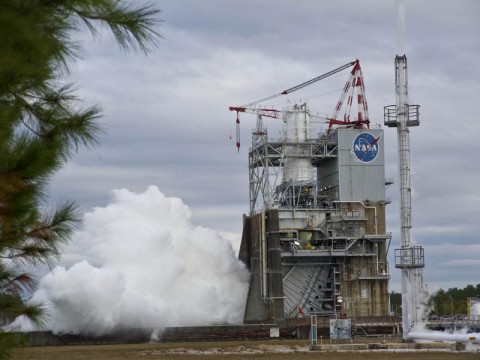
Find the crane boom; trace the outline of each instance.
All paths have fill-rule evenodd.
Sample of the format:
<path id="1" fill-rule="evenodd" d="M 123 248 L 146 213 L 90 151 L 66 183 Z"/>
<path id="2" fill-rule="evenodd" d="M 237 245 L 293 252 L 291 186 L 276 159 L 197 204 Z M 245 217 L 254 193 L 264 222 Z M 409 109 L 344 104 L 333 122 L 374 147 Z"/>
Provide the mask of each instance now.
<path id="1" fill-rule="evenodd" d="M 310 80 L 298 85 L 291 88 L 283 91 L 281 94 L 282 95 L 288 94 L 301 89 L 314 83 L 324 79 L 341 71 L 346 69 L 351 66 L 355 65 L 358 61 L 357 59 L 356 61 L 350 62 L 342 66 L 324 74 Z"/>
<path id="2" fill-rule="evenodd" d="M 254 105 L 262 102 L 267 101 L 280 96 L 289 94 L 306 87 L 326 78 L 350 67 L 358 64 L 358 58 L 356 60 L 343 65 L 333 70 L 302 83 L 285 90 L 281 92 L 259 100 L 251 102 L 242 106 L 234 107 L 235 106 L 229 107 L 229 111 L 236 111 L 237 115 L 236 120 L 236 143 L 238 152 L 240 148 L 240 132 L 239 128 L 240 124 L 239 113 L 242 112 L 246 112 L 248 108 Z M 257 109 L 257 113 L 261 115 L 274 118 L 278 118 L 278 110 L 264 109 Z"/>
<path id="3" fill-rule="evenodd" d="M 229 107 L 229 111 L 244 112 L 253 113 L 259 115 L 272 118 L 278 118 L 281 111 L 279 110 L 273 109 L 257 108 L 237 107 Z"/>
<path id="4" fill-rule="evenodd" d="M 243 107 L 249 107 L 256 104 L 273 99 L 282 95 L 286 95 L 301 89 L 317 82 L 337 73 L 350 67 L 355 65 L 359 61 L 357 60 L 350 62 L 319 76 L 297 85 L 290 88 L 281 92 L 262 99 L 251 102 L 247 104 L 243 105 Z"/>

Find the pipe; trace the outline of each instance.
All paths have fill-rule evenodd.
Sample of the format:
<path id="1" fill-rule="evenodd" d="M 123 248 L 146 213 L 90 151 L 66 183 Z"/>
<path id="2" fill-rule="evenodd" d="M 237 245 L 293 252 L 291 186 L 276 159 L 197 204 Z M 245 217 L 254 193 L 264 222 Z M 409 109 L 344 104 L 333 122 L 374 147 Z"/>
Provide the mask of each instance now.
<path id="1" fill-rule="evenodd" d="M 452 334 L 440 332 L 410 332 L 406 335 L 408 339 L 417 340 L 445 341 L 449 342 L 464 343 L 471 343 L 480 344 L 480 333 L 455 334 Z"/>
<path id="2" fill-rule="evenodd" d="M 261 239 L 260 250 L 261 256 L 260 254 L 261 278 L 262 276 L 261 283 L 261 297 L 264 301 L 267 297 L 267 250 L 266 237 L 265 210 L 262 210 L 261 217 Z"/>

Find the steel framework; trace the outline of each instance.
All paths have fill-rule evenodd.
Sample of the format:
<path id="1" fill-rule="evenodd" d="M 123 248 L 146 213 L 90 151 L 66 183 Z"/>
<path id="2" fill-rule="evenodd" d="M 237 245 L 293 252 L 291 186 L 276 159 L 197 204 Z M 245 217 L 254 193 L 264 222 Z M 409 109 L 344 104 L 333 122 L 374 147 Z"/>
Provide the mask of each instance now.
<path id="1" fill-rule="evenodd" d="M 384 108 L 384 122 L 386 126 L 397 128 L 399 159 L 400 195 L 400 214 L 401 226 L 400 230 L 401 240 L 401 248 L 395 250 L 395 267 L 401 269 L 402 275 L 402 315 L 403 337 L 407 340 L 408 334 L 422 319 L 423 314 L 421 305 L 425 293 L 423 281 L 424 251 L 422 247 L 412 243 L 410 231 L 412 227 L 411 218 L 411 187 L 410 164 L 410 149 L 409 126 L 419 126 L 419 105 L 408 105 L 407 59 L 405 55 L 399 56 L 395 57 L 396 93 L 396 105 L 389 105 Z"/>
<path id="2" fill-rule="evenodd" d="M 260 140 L 257 122 L 257 129 L 253 134 L 253 145 L 249 152 L 249 173 L 250 195 L 250 215 L 256 214 L 260 208 L 275 208 L 282 204 L 285 208 L 310 207 L 316 207 L 316 180 L 298 183 L 283 183 L 281 187 L 282 178 L 282 167 L 287 153 L 289 158 L 300 158 L 311 159 L 312 163 L 317 163 L 323 160 L 336 157 L 338 145 L 334 142 L 325 137 L 315 140 L 299 143 L 280 141 L 268 141 L 266 135 L 261 135 L 263 140 Z M 306 188 L 308 189 L 308 194 L 295 193 L 297 189 Z M 306 197 L 311 197 L 312 203 L 304 201 Z M 285 200 L 286 198 L 293 201 Z"/>

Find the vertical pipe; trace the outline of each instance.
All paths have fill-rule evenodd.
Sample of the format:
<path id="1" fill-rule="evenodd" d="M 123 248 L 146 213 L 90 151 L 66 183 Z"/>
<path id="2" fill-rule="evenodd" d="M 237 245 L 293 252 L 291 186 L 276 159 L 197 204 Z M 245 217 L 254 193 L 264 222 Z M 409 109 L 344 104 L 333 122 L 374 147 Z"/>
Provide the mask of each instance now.
<path id="1" fill-rule="evenodd" d="M 267 253 L 266 227 L 265 210 L 262 210 L 261 215 L 261 236 L 260 234 L 261 241 L 260 245 L 261 271 L 261 299 L 267 299 L 267 288 L 268 284 L 267 281 Z"/>

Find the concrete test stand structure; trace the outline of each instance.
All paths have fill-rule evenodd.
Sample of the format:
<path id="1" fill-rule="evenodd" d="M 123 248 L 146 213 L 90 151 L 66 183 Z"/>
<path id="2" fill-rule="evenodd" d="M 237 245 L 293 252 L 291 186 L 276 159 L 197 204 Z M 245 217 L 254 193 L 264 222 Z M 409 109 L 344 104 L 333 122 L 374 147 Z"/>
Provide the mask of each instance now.
<path id="1" fill-rule="evenodd" d="M 385 179 L 383 130 L 379 127 L 370 129 L 366 111 L 359 111 L 357 119 L 335 129 L 331 128 L 314 136 L 312 132 L 310 112 L 306 103 L 288 107 L 281 112 L 284 128 L 282 139 L 270 141 L 262 119 L 262 113 L 257 111 L 257 124 L 252 134 L 252 145 L 249 151 L 250 211 L 245 217 L 239 257 L 250 270 L 251 276 L 244 318 L 244 323 L 279 322 L 291 318 L 318 316 L 386 316 L 389 311 L 388 292 L 389 270 L 387 254 L 391 238 L 385 227 L 386 186 L 394 181 Z M 364 84 L 360 75 L 352 71 L 353 87 Z M 363 94 L 358 101 L 367 105 Z M 362 117 L 368 121 L 359 122 Z"/>

